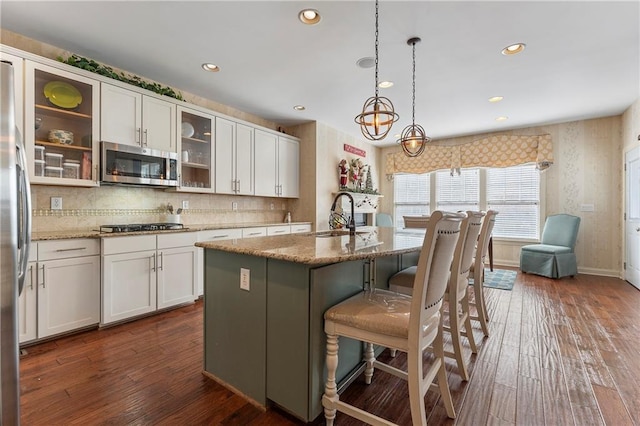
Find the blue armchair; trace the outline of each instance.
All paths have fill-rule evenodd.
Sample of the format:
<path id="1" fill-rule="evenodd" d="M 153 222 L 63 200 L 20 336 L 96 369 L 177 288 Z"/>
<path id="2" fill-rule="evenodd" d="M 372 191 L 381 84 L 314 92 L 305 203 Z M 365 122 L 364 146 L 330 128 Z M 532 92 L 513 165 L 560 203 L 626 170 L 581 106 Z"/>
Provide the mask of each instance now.
<path id="1" fill-rule="evenodd" d="M 581 218 L 566 214 L 549 215 L 545 223 L 540 244 L 526 245 L 521 248 L 520 257 L 520 268 L 522 272 L 535 274 L 551 278 L 560 278 L 566 276 L 573 276 L 577 274 L 577 263 L 576 256 L 574 251 Z"/>

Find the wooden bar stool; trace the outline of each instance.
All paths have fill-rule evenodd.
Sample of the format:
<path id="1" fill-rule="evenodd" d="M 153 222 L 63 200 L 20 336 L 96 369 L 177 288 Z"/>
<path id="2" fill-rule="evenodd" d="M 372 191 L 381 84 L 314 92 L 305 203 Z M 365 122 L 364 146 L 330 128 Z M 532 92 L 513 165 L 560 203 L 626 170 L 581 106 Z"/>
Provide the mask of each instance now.
<path id="1" fill-rule="evenodd" d="M 420 255 L 415 277 L 413 297 L 378 289 L 364 291 L 330 308 L 324 314 L 327 339 L 326 363 L 328 372 L 322 401 L 327 425 L 333 425 L 337 410 L 370 424 L 393 424 L 386 420 L 340 400 L 337 392 L 336 373 L 338 362 L 338 338 L 342 336 L 366 342 L 365 359 L 365 382 L 371 383 L 374 367 L 408 381 L 412 421 L 414 425 L 426 424 L 424 397 L 429 388 L 439 390 L 448 416 L 455 419 L 455 413 L 448 385 L 444 362 L 441 308 L 455 246 L 459 236 L 461 221 L 465 218 L 464 214 L 435 211 L 430 218 Z M 373 344 L 396 349 L 408 353 L 408 372 L 403 371 L 375 360 Z M 424 375 L 423 370 L 423 351 L 432 345 L 435 360 Z M 432 384 L 437 375 L 438 385 Z"/>
<path id="2" fill-rule="evenodd" d="M 473 277 L 474 303 L 470 304 L 475 307 L 478 315 L 470 316 L 471 320 L 475 320 L 480 322 L 481 328 L 485 336 L 489 336 L 488 321 L 489 320 L 483 291 L 485 262 L 486 262 L 489 245 L 493 228 L 494 228 L 496 216 L 499 212 L 492 210 L 488 210 L 484 218 L 478 241 L 475 257 L 471 266 L 470 273 Z"/>

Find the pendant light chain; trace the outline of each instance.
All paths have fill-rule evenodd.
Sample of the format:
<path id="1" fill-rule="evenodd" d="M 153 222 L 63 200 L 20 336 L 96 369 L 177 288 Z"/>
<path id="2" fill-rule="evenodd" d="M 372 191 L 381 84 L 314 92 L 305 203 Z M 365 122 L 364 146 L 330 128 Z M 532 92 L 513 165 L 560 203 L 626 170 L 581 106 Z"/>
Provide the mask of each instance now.
<path id="1" fill-rule="evenodd" d="M 379 93 L 378 82 L 378 63 L 379 35 L 379 29 L 378 23 L 379 11 L 378 0 L 376 0 L 375 5 L 375 97 L 377 98 Z"/>
<path id="2" fill-rule="evenodd" d="M 388 98 L 379 96 L 379 88 L 378 84 L 379 72 L 379 2 L 376 0 L 375 3 L 375 96 L 367 99 L 363 105 L 362 112 L 355 117 L 355 121 L 360 127 L 362 135 L 369 140 L 375 141 L 384 139 L 390 131 L 392 126 L 399 118 L 398 114 L 394 110 L 393 104 Z"/>
<path id="3" fill-rule="evenodd" d="M 413 83 L 412 100 L 412 122 L 415 126 L 415 100 L 416 74 L 415 69 L 416 71 L 416 64 L 415 47 L 416 43 L 414 42 L 412 43 L 413 47 L 413 68 L 412 79 Z"/>

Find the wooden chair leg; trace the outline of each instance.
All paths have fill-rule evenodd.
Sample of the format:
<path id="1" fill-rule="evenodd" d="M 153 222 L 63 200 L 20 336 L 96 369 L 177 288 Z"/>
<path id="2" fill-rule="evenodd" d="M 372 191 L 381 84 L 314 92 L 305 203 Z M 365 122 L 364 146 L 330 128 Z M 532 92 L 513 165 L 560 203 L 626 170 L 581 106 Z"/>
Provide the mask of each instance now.
<path id="1" fill-rule="evenodd" d="M 327 378 L 325 386 L 325 392 L 322 398 L 322 403 L 327 426 L 332 426 L 336 416 L 336 410 L 335 405 L 339 400 L 339 396 L 337 392 L 336 377 L 336 372 L 338 364 L 338 336 L 336 335 L 327 334 L 327 339 L 326 348 L 327 352 L 326 356 L 327 374 Z"/>
<path id="2" fill-rule="evenodd" d="M 460 376 L 461 376 L 463 381 L 468 381 L 469 377 L 462 355 L 461 332 L 461 328 L 459 310 L 459 303 L 449 303 L 449 325 L 453 348 L 453 353 L 456 360 Z"/>
<path id="3" fill-rule="evenodd" d="M 473 284 L 474 291 L 475 301 L 478 319 L 480 323 L 483 332 L 485 336 L 489 337 L 488 322 L 488 318 L 484 296 L 483 283 L 483 278 L 474 279 L 474 286 Z"/>
<path id="4" fill-rule="evenodd" d="M 415 425 L 426 425 L 426 413 L 424 401 L 424 394 L 421 389 L 428 389 L 428 385 L 423 387 L 423 358 L 421 353 L 415 349 L 410 349 L 407 354 L 407 371 L 408 375 L 407 379 L 408 383 L 412 424 Z"/>
<path id="5" fill-rule="evenodd" d="M 437 374 L 438 380 L 438 385 L 443 403 L 445 407 L 448 417 L 452 419 L 456 418 L 455 411 L 448 383 L 446 372 L 444 357 L 444 355 L 442 321 L 441 319 L 439 332 L 433 343 L 433 351 L 436 358 L 435 361 L 440 363 Z"/>
<path id="6" fill-rule="evenodd" d="M 472 353 L 477 354 L 477 347 L 473 333 L 473 330 L 471 322 L 470 311 L 470 307 L 468 293 L 461 301 L 463 312 L 464 318 L 464 325 L 465 333 L 469 343 Z"/>
<path id="7" fill-rule="evenodd" d="M 365 361 L 366 365 L 364 373 L 365 379 L 365 384 L 371 384 L 372 379 L 374 371 L 374 362 L 375 360 L 374 347 L 372 343 L 367 342 L 365 352 Z"/>

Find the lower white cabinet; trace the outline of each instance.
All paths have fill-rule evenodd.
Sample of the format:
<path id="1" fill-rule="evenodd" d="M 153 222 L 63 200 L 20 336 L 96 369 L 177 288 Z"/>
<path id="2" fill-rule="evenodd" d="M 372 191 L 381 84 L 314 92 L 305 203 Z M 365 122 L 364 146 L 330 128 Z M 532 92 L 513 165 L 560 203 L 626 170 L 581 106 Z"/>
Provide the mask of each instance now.
<path id="1" fill-rule="evenodd" d="M 19 298 L 19 343 L 51 336 L 96 324 L 100 322 L 100 243 L 94 239 L 70 239 L 68 240 L 46 241 L 33 244 L 31 252 L 23 291 Z"/>
<path id="2" fill-rule="evenodd" d="M 217 241 L 238 239 L 242 238 L 242 228 L 231 228 L 229 229 L 220 229 L 200 231 L 197 234 L 197 242 Z M 196 295 L 199 297 L 204 294 L 204 249 L 197 246 L 197 254 L 199 265 L 196 276 Z"/>
<path id="3" fill-rule="evenodd" d="M 258 237 L 267 236 L 267 227 L 253 227 L 249 228 L 243 228 L 242 231 L 242 238 L 251 238 Z"/>
<path id="4" fill-rule="evenodd" d="M 312 230 L 312 225 L 310 224 L 291 224 L 291 233 L 300 233 L 311 232 Z"/>
<path id="5" fill-rule="evenodd" d="M 160 309 L 195 300 L 196 273 L 198 261 L 195 243 L 197 233 L 176 233 L 170 234 L 111 237 L 102 239 L 102 323 L 107 324 L 153 312 Z"/>
<path id="6" fill-rule="evenodd" d="M 37 339 L 37 247 L 37 243 L 32 243 L 27 268 L 23 289 L 19 297 L 18 312 L 19 334 L 19 342 L 22 343 Z"/>
<path id="7" fill-rule="evenodd" d="M 291 233 L 291 229 L 290 225 L 286 224 L 287 225 L 276 225 L 267 227 L 267 236 L 283 235 Z"/>

